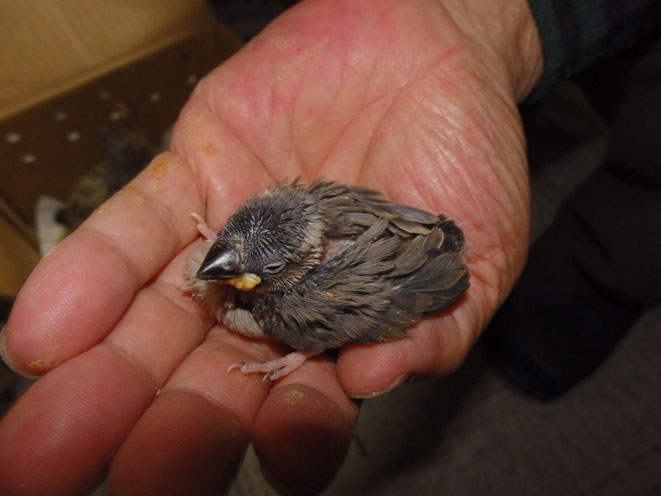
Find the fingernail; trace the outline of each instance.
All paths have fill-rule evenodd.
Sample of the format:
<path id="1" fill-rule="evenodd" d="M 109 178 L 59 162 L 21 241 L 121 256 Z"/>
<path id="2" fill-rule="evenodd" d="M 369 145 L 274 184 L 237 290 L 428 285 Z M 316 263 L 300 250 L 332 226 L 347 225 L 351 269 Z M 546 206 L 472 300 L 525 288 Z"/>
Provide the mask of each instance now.
<path id="1" fill-rule="evenodd" d="M 394 381 L 384 389 L 363 394 L 349 394 L 348 397 L 355 399 L 368 399 L 377 397 L 392 391 L 402 384 L 410 379 L 411 375 L 407 373 L 400 376 Z"/>
<path id="2" fill-rule="evenodd" d="M 14 365 L 10 359 L 7 352 L 6 343 L 6 331 L 7 327 L 5 324 L 0 331 L 0 356 L 7 366 L 13 371 L 15 371 Z"/>
<path id="3" fill-rule="evenodd" d="M 4 325 L 0 331 L 0 357 L 5 363 L 10 370 L 17 374 L 30 379 L 33 379 L 39 376 L 27 374 L 23 371 L 19 370 L 11 359 L 8 352 L 6 344 L 6 337 L 7 325 Z"/>

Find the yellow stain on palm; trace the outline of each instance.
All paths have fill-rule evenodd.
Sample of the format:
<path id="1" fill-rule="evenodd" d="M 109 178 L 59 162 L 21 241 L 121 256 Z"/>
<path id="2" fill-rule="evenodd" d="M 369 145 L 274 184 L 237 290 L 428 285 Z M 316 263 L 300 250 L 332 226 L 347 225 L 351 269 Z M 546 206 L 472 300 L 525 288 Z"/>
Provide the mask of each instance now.
<path id="1" fill-rule="evenodd" d="M 104 202 L 98 207 L 94 210 L 92 215 L 100 214 L 107 211 L 112 211 L 117 209 L 116 200 L 116 196 L 112 196 Z M 131 191 L 137 188 L 128 186 L 120 192 L 124 194 L 124 191 Z"/>
<path id="2" fill-rule="evenodd" d="M 46 363 L 47 362 L 40 360 L 42 359 L 37 359 L 32 361 L 27 364 L 28 368 L 36 372 L 49 368 L 50 362 Z"/>
<path id="3" fill-rule="evenodd" d="M 276 48 L 281 50 L 292 47 L 294 43 L 290 40 L 281 36 L 277 36 L 271 40 L 271 44 Z"/>
<path id="4" fill-rule="evenodd" d="M 209 142 L 202 149 L 202 151 L 206 154 L 214 154 L 219 152 L 219 150 L 213 143 Z"/>
<path id="5" fill-rule="evenodd" d="M 220 151 L 215 145 L 209 137 L 215 135 L 213 127 L 209 125 L 209 122 L 217 122 L 218 118 L 211 110 L 206 108 L 200 112 L 190 116 L 186 115 L 181 118 L 180 130 L 179 134 L 189 146 L 206 154 L 214 154 Z M 215 88 L 214 91 L 222 91 L 222 88 Z"/>
<path id="6" fill-rule="evenodd" d="M 273 75 L 272 79 L 270 83 L 284 81 L 288 76 L 291 73 L 292 67 L 291 65 L 281 65 L 276 67 L 273 71 Z"/>
<path id="7" fill-rule="evenodd" d="M 154 164 L 151 167 L 151 171 L 155 176 L 154 180 L 153 189 L 156 190 L 160 189 L 164 185 L 163 175 L 167 169 L 167 160 L 163 157 L 157 157 Z"/>
<path id="8" fill-rule="evenodd" d="M 320 54 L 325 49 L 329 42 L 329 38 L 325 38 L 311 47 L 301 50 L 292 63 L 281 64 L 276 66 L 273 70 L 272 76 L 270 80 L 267 84 L 268 87 L 272 87 L 277 83 L 281 82 L 287 79 L 294 70 L 298 70 L 303 67 L 306 62 L 311 58 Z M 287 40 L 276 38 L 272 43 L 277 49 L 291 48 L 294 44 Z"/>
<path id="9" fill-rule="evenodd" d="M 300 402 L 303 398 L 305 396 L 303 392 L 298 390 L 293 389 L 288 391 L 284 394 L 284 398 L 286 403 L 291 406 L 294 406 Z"/>
<path id="10" fill-rule="evenodd" d="M 310 48 L 302 50 L 302 51 L 297 57 L 295 63 L 300 65 L 305 62 L 312 57 L 320 54 L 323 49 L 328 45 L 329 39 L 325 38 L 320 41 Z"/>
<path id="11" fill-rule="evenodd" d="M 125 187 L 125 191 L 133 193 L 133 197 L 137 200 L 139 204 L 143 204 L 146 199 L 146 196 L 138 190 L 138 188 L 136 184 L 130 184 Z M 99 211 L 101 210 L 96 209 Z"/>
<path id="12" fill-rule="evenodd" d="M 27 364 L 28 368 L 29 368 L 35 372 L 44 372 L 52 368 L 54 364 L 54 360 L 56 349 L 57 348 L 52 344 L 46 347 L 46 357 L 40 358 L 33 360 Z M 53 342 L 52 338 L 47 340 Z"/>
<path id="13" fill-rule="evenodd" d="M 108 211 L 116 210 L 117 206 L 116 207 L 115 203 L 112 198 L 110 199 L 105 201 L 102 205 L 95 209 L 93 213 L 95 214 L 99 214 Z"/>

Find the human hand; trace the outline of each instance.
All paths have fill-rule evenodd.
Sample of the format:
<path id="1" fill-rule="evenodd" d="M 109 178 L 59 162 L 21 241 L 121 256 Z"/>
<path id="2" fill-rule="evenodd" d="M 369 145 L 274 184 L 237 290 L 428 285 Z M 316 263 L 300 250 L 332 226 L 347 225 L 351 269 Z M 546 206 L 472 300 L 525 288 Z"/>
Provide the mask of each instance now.
<path id="1" fill-rule="evenodd" d="M 323 0 L 300 3 L 199 84 L 174 129 L 171 151 L 158 156 L 146 170 L 107 203 L 38 265 L 18 297 L 4 333 L 3 356 L 17 372 L 43 375 L 0 423 L 0 493 L 5 494 L 68 494 L 85 492 L 110 466 L 108 484 L 116 493 L 208 493 L 227 487 L 250 439 L 270 479 L 294 492 L 315 492 L 328 483 L 344 458 L 358 407 L 346 396 L 366 397 L 391 389 L 408 377 L 444 374 L 456 368 L 511 287 L 522 266 L 527 245 L 528 193 L 524 140 L 516 104 L 529 92 L 539 74 L 540 54 L 533 21 L 524 0 L 491 2 L 351 1 Z M 301 175 L 307 180 L 322 176 L 378 188 L 391 200 L 446 214 L 457 222 L 466 235 L 471 288 L 455 307 L 414 327 L 411 338 L 374 346 L 356 345 L 341 350 L 336 364 L 327 357 L 316 358 L 271 386 L 258 377 L 226 372 L 229 363 L 272 359 L 284 351 L 278 344 L 251 340 L 220 327 L 178 289 L 184 281 L 183 264 L 198 234 L 188 213 L 200 212 L 215 229 L 250 195 L 282 179 Z"/>

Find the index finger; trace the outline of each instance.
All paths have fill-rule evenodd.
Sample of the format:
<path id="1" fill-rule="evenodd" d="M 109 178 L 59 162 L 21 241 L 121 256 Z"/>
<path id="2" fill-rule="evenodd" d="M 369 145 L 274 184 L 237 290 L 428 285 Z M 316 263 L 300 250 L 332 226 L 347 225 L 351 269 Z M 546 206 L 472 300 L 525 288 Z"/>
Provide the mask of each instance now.
<path id="1" fill-rule="evenodd" d="M 198 156 L 203 145 L 195 138 L 203 133 L 187 133 L 186 123 L 180 124 L 175 133 L 181 153 L 164 153 L 156 157 L 149 166 L 124 188 L 105 203 L 76 231 L 58 245 L 35 269 L 18 295 L 2 337 L 0 348 L 4 359 L 13 369 L 28 375 L 40 375 L 97 343 L 109 332 L 128 306 L 137 290 L 153 277 L 170 259 L 198 235 L 188 214 L 194 211 L 205 215 L 206 195 L 202 172 L 193 173 L 209 167 Z M 185 122 L 196 122 L 199 127 L 212 125 L 214 120 L 206 105 L 193 98 L 184 112 Z M 222 190 L 226 206 L 236 204 L 246 194 L 243 187 Z M 222 140 L 225 151 L 232 146 L 222 133 L 216 132 L 204 137 L 218 149 Z M 252 176 L 248 173 L 234 174 L 234 182 Z M 214 208 L 215 220 L 225 214 L 222 208 Z M 181 157 L 198 162 L 193 168 Z M 223 157 L 211 157 L 222 164 Z"/>
<path id="2" fill-rule="evenodd" d="M 18 295 L 3 335 L 3 356 L 16 371 L 32 375 L 42 374 L 71 357 L 89 348 L 103 337 L 119 319 L 137 291 L 175 254 L 195 237 L 194 224 L 188 220 L 186 213 L 192 209 L 203 210 L 203 202 L 189 168 L 173 153 L 165 153 L 160 155 L 132 182 L 103 205 L 76 231 L 64 240 L 38 264 Z"/>
<path id="3" fill-rule="evenodd" d="M 210 107 L 206 99 L 196 90 L 182 112 L 172 136 L 175 153 L 167 152 L 157 156 L 143 172 L 105 203 L 76 231 L 58 245 L 33 271 L 18 296 L 0 342 L 2 356 L 14 370 L 30 375 L 40 375 L 97 343 L 110 331 L 129 305 L 135 293 L 169 261 L 198 235 L 188 213 L 195 212 L 205 215 L 207 204 L 210 209 L 209 224 L 216 228 L 245 197 L 266 184 L 267 175 L 259 162 L 227 128 Z"/>

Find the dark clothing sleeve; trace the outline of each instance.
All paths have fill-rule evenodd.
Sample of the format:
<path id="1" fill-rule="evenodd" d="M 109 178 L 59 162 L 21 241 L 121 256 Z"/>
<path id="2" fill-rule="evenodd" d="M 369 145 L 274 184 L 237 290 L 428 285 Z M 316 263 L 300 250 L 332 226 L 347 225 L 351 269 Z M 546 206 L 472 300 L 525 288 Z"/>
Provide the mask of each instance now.
<path id="1" fill-rule="evenodd" d="M 597 61 L 620 53 L 640 42 L 652 41 L 661 35 L 661 0 L 528 0 L 537 25 L 542 43 L 544 62 L 543 74 L 535 89 L 528 99 L 528 102 L 536 100 L 544 95 L 559 81 L 570 77 L 585 69 Z"/>

